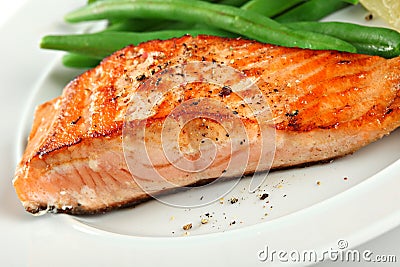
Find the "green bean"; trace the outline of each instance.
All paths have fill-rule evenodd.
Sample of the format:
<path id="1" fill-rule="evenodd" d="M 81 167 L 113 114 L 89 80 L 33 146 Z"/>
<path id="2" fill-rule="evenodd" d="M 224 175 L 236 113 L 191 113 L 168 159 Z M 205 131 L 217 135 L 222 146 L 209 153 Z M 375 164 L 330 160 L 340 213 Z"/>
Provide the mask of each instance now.
<path id="1" fill-rule="evenodd" d="M 189 29 L 194 27 L 194 23 L 187 23 L 178 21 L 164 20 L 152 19 L 154 20 L 146 19 L 123 19 L 113 23 L 106 28 L 105 31 L 121 31 L 142 32 L 155 31 L 159 30 L 170 29 L 176 30 L 181 29 Z"/>
<path id="2" fill-rule="evenodd" d="M 170 29 L 170 30 L 174 30 L 189 29 L 193 28 L 202 29 L 209 28 L 205 25 L 194 23 L 190 23 L 179 21 L 170 20 L 152 19 L 116 19 L 109 22 L 109 26 L 104 30 L 109 31 L 126 31 L 139 32 L 158 31 Z M 248 0 L 222 0 L 225 4 L 234 5 L 240 5 Z M 101 0 L 88 0 L 88 4 L 93 3 L 97 1 L 103 1 Z M 220 0 L 203 0 L 201 1 L 213 2 L 217 2 Z"/>
<path id="3" fill-rule="evenodd" d="M 109 31 L 90 34 L 60 35 L 49 35 L 42 38 L 40 45 L 40 48 L 60 50 L 81 54 L 92 57 L 95 57 L 100 59 L 130 44 L 136 45 L 143 42 L 155 39 L 163 40 L 175 37 L 179 37 L 188 34 L 195 36 L 200 34 L 204 34 L 230 37 L 234 37 L 237 35 L 219 30 L 207 29 L 192 29 L 188 30 L 163 31 L 151 32 L 136 33 L 130 32 L 115 32 Z"/>
<path id="4" fill-rule="evenodd" d="M 100 63 L 101 59 L 86 56 L 78 54 L 71 53 L 65 54 L 62 59 L 62 61 L 63 65 L 67 67 L 78 68 L 91 68 L 96 66 Z"/>
<path id="5" fill-rule="evenodd" d="M 196 22 L 236 33 L 255 40 L 285 46 L 318 49 L 331 49 L 354 52 L 355 48 L 351 45 L 339 39 L 323 35 L 310 32 L 294 31 L 266 17 L 254 12 L 230 6 L 213 4 L 201 1 L 169 0 L 114 0 L 110 1 L 104 0 L 105 1 L 96 2 L 68 14 L 65 19 L 70 22 L 77 22 L 104 19 L 121 18 L 151 18 L 174 19 L 189 22 Z"/>
<path id="6" fill-rule="evenodd" d="M 234 6 L 239 7 L 243 5 L 247 2 L 249 1 L 247 0 L 222 0 L 218 2 L 218 4 Z"/>
<path id="7" fill-rule="evenodd" d="M 272 17 L 280 14 L 285 11 L 302 2 L 304 2 L 304 0 L 288 0 L 281 2 L 283 1 L 271 0 L 250 0 L 245 4 L 241 7 L 242 9 L 249 10 L 259 13 L 267 17 Z"/>
<path id="8" fill-rule="evenodd" d="M 290 10 L 279 16 L 274 18 L 276 21 L 281 22 L 310 21 L 317 21 L 332 13 L 349 5 L 341 0 L 310 0 Z"/>
<path id="9" fill-rule="evenodd" d="M 237 6 L 241 6 L 247 2 L 249 1 L 247 0 L 198 0 L 201 1 L 216 3 L 227 5 Z M 101 0 L 88 0 L 87 3 L 88 4 L 90 4 L 99 1 L 103 1 Z M 355 1 L 353 0 L 346 0 L 349 1 Z M 187 0 L 189 1 L 191 0 Z"/>
<path id="10" fill-rule="evenodd" d="M 363 26 L 349 23 L 339 22 L 297 22 L 285 24 L 296 30 L 305 30 L 312 31 L 336 37 L 346 41 L 350 43 L 356 47 L 358 53 L 361 53 L 373 55 L 378 55 L 386 58 L 390 58 L 400 56 L 400 33 L 394 30 L 384 28 Z"/>
<path id="11" fill-rule="evenodd" d="M 134 19 L 127 19 L 117 23 L 115 23 L 107 27 L 104 31 L 116 31 L 139 32 L 149 32 L 169 30 L 181 30 L 194 29 L 192 30 L 199 29 L 213 29 L 217 31 L 222 31 L 203 24 L 183 22 L 181 21 L 159 20 Z"/>
<path id="12" fill-rule="evenodd" d="M 343 0 L 341 1 L 345 2 L 355 5 L 359 3 L 359 0 Z"/>
<path id="13" fill-rule="evenodd" d="M 147 31 L 147 30 L 152 28 L 159 24 L 160 21 L 158 20 L 135 19 L 134 19 L 122 19 L 124 20 L 120 20 L 112 22 L 105 30 L 106 31 L 131 31 L 138 32 Z"/>

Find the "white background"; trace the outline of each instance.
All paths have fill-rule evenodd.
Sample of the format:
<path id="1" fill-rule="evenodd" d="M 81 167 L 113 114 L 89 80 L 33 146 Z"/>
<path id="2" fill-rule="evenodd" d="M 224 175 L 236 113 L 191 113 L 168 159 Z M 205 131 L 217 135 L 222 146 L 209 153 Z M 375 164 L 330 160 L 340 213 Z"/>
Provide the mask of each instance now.
<path id="1" fill-rule="evenodd" d="M 370 250 L 374 252 L 374 255 L 380 254 L 384 255 L 393 254 L 397 256 L 398 263 L 390 264 L 386 264 L 383 266 L 399 266 L 400 258 L 400 227 L 399 227 L 357 248 L 361 251 L 366 250 Z M 30 0 L 18 0 L 8 1 L 2 0 L 0 3 L 0 27 L 12 16 L 14 15 L 23 4 Z M 382 264 L 370 264 L 360 263 L 358 264 L 353 263 L 349 264 L 340 264 L 346 266 L 382 266 Z M 324 263 L 317 266 L 330 266 L 335 263 Z M 43 250 L 43 254 L 45 257 L 46 252 Z M 24 255 L 18 255 L 18 257 L 24 257 Z M 2 110 L 1 113 L 6 112 Z M 4 179 L 6 177 L 0 177 Z M 7 127 L 3 125 L 2 127 Z M 200 255 L 202 253 L 199 251 Z M 0 241 L 3 242 L 4 240 Z M 400 188 L 399 191 L 400 194 Z"/>

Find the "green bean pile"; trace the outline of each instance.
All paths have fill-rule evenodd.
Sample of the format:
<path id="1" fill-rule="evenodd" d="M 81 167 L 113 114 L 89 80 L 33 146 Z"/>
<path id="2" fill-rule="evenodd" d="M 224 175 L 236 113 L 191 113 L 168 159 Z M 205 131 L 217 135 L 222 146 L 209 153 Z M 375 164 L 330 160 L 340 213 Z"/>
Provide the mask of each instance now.
<path id="1" fill-rule="evenodd" d="M 390 58 L 400 56 L 400 33 L 386 28 L 368 27 L 349 23 L 337 22 L 317 22 L 322 18 L 351 4 L 357 4 L 358 0 L 288 0 L 282 1 L 270 0 L 137 0 L 89 0 L 87 5 L 66 15 L 65 20 L 70 23 L 98 20 L 107 20 L 107 26 L 103 31 L 87 34 L 61 35 L 50 35 L 43 37 L 40 44 L 41 48 L 61 50 L 70 52 L 63 57 L 63 64 L 68 67 L 87 68 L 95 66 L 99 63 L 101 59 L 130 44 L 136 45 L 143 42 L 155 39 L 163 40 L 188 34 L 195 36 L 203 34 L 227 37 L 241 37 L 282 46 L 306 48 L 311 49 L 333 50 L 374 55 Z"/>

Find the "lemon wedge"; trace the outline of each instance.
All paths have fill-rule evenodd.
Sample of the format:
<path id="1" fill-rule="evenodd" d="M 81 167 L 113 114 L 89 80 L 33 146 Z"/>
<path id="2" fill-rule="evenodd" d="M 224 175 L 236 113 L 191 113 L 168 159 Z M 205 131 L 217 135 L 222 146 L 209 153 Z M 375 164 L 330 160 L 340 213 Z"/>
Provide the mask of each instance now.
<path id="1" fill-rule="evenodd" d="M 381 17 L 397 30 L 400 31 L 400 1 L 398 0 L 360 0 L 360 3 L 368 10 L 374 14 L 379 16 Z"/>

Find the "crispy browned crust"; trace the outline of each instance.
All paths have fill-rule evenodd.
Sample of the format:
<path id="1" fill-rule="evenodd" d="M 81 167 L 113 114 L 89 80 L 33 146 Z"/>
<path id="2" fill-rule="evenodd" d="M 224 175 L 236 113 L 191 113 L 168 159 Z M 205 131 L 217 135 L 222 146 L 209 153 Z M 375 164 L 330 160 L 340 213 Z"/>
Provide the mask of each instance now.
<path id="1" fill-rule="evenodd" d="M 122 96 L 117 95 L 116 85 L 119 79 L 127 73 L 126 67 L 137 55 L 140 50 L 149 51 L 172 51 L 168 57 L 157 58 L 158 63 L 147 67 L 147 76 L 137 75 L 134 79 L 138 82 L 144 82 L 152 75 L 174 64 L 184 61 L 194 60 L 210 61 L 222 64 L 230 65 L 240 70 L 246 66 L 247 62 L 238 62 L 233 54 L 226 58 L 219 58 L 217 52 L 232 47 L 245 47 L 250 55 L 254 55 L 252 60 L 261 59 L 261 55 L 257 55 L 257 50 L 266 47 L 272 51 L 273 57 L 283 56 L 289 54 L 294 54 L 293 61 L 304 60 L 318 56 L 323 52 L 327 55 L 320 60 L 316 60 L 315 64 L 339 65 L 343 69 L 349 66 L 350 74 L 345 70 L 345 75 L 334 77 L 327 81 L 324 73 L 312 78 L 326 83 L 323 87 L 334 86 L 341 83 L 357 84 L 360 80 L 359 76 L 370 72 L 386 62 L 384 58 L 334 51 L 320 51 L 280 47 L 242 39 L 231 39 L 212 36 L 200 36 L 196 38 L 187 36 L 180 38 L 174 38 L 167 41 L 157 40 L 151 41 L 135 46 L 129 46 L 104 59 L 99 67 L 90 70 L 75 78 L 67 87 L 62 97 L 62 105 L 63 111 L 58 114 L 57 125 L 51 133 L 54 138 L 45 142 L 35 151 L 37 156 L 42 156 L 63 148 L 78 144 L 84 139 L 89 139 L 99 137 L 113 137 L 121 134 L 123 122 L 114 120 L 116 111 L 127 106 L 118 107 L 115 100 Z M 302 101 L 319 98 L 322 92 L 313 92 L 313 94 L 305 95 L 297 101 L 290 104 L 290 109 L 284 110 L 274 110 L 276 115 L 285 114 L 282 121 L 276 124 L 277 130 L 300 132 L 305 132 L 317 129 L 333 129 L 343 122 L 339 115 L 326 114 L 317 121 L 310 122 L 307 118 L 314 118 L 314 114 L 318 114 L 319 105 L 317 103 L 305 110 Z M 95 90 L 100 96 L 100 100 L 108 116 L 93 116 L 95 128 L 88 132 L 76 130 L 86 122 L 83 118 L 83 112 L 88 108 L 85 104 L 89 101 L 83 92 L 88 91 L 94 92 L 92 81 L 99 85 Z M 364 122 L 376 120 L 377 113 L 382 121 L 393 112 L 398 112 L 398 107 L 374 105 L 362 116 L 351 122 L 353 128 L 366 123 Z M 255 68 L 243 71 L 250 77 L 261 73 L 259 69 Z M 302 110 L 302 112 L 295 116 L 288 115 L 294 110 Z M 340 106 L 337 111 L 344 111 L 352 106 Z M 207 51 L 208 45 L 214 47 L 214 55 Z M 100 78 L 93 80 L 99 70 L 103 71 Z M 275 93 L 275 101 L 279 101 L 281 95 Z M 208 57 L 202 56 L 204 52 L 209 53 Z M 236 61 L 232 64 L 227 64 L 232 59 Z M 313 64 L 312 66 L 306 66 L 311 69 L 317 66 Z M 133 76 L 127 76 L 131 83 Z M 59 132 L 61 128 L 67 132 Z M 273 92 L 265 91 L 268 95 Z M 69 114 L 68 119 L 64 114 Z M 276 88 L 264 88 L 272 90 Z M 398 103 L 397 98 L 393 102 Z M 352 90 L 351 86 L 348 90 Z"/>

